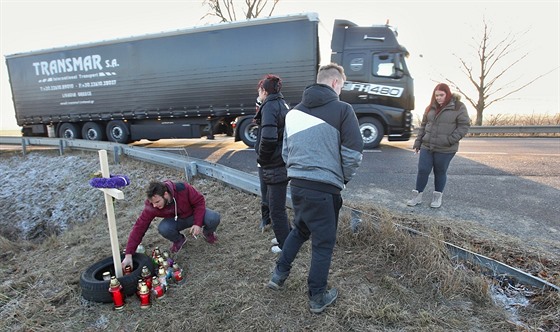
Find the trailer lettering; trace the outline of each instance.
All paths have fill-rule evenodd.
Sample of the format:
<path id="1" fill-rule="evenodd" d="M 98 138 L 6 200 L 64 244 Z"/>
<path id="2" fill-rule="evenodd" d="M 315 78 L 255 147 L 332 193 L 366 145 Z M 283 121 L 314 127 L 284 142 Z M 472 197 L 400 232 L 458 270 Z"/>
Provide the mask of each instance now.
<path id="1" fill-rule="evenodd" d="M 48 61 L 33 62 L 32 64 L 34 68 L 36 76 L 44 75 L 49 76 L 57 74 L 72 72 L 98 70 L 103 70 L 101 63 L 102 59 L 100 55 L 90 55 L 83 57 L 76 57 L 59 59 Z"/>

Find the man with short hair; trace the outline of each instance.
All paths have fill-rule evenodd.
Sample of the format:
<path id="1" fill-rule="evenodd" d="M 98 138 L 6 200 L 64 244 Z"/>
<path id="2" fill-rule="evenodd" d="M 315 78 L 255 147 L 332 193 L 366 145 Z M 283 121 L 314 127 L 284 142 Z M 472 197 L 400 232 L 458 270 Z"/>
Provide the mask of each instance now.
<path id="1" fill-rule="evenodd" d="M 305 89 L 301 103 L 286 114 L 283 154 L 290 180 L 291 196 L 294 212 L 294 226 L 287 238 L 268 285 L 271 289 L 278 290 L 282 287 L 290 272 L 294 260 L 304 242 L 311 238 L 312 254 L 308 278 L 309 307 L 311 312 L 320 313 L 337 299 L 338 293 L 337 288 L 327 289 L 327 280 L 336 238 L 339 211 L 342 206 L 342 198 L 340 193 L 355 174 L 362 160 L 363 141 L 360 133 L 358 121 L 351 105 L 339 100 L 339 96 L 346 78 L 342 67 L 334 63 L 320 67 L 317 77 L 317 83 L 309 86 Z"/>
<path id="2" fill-rule="evenodd" d="M 215 232 L 220 222 L 220 213 L 206 208 L 204 196 L 186 182 L 174 182 L 167 180 L 162 182 L 151 182 L 146 190 L 147 198 L 144 204 L 144 208 L 134 225 L 129 236 L 122 265 L 123 269 L 128 265 L 133 266 L 132 255 L 136 250 L 151 223 L 155 217 L 163 218 L 158 226 L 158 230 L 161 235 L 172 242 L 171 253 L 177 253 L 186 242 L 186 237 L 179 232 L 190 227 L 190 233 L 194 238 L 202 234 L 208 243 L 212 244 L 217 240 Z"/>

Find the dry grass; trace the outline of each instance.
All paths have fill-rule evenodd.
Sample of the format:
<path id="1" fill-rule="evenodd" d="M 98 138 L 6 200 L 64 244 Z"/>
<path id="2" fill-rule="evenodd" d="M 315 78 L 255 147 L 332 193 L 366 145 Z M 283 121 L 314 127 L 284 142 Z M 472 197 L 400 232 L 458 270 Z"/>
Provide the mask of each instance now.
<path id="1" fill-rule="evenodd" d="M 494 304 L 488 290 L 489 282 L 479 274 L 452 262 L 439 240 L 454 236 L 468 242 L 463 234 L 429 226 L 424 229 L 432 237 L 416 237 L 396 228 L 393 222 L 417 224 L 418 220 L 405 220 L 382 209 L 361 207 L 365 212 L 359 233 L 352 233 L 348 209 L 341 214 L 338 238 L 329 279 L 330 284 L 339 288 L 340 294 L 336 304 L 321 315 L 310 314 L 307 308 L 307 275 L 310 253 L 309 244 L 303 246 L 283 291 L 275 292 L 265 287 L 276 257 L 269 251 L 272 232 L 261 233 L 257 227 L 260 216 L 259 199 L 208 179 L 195 179 L 194 186 L 205 194 L 209 206 L 222 213 L 222 223 L 218 231 L 219 241 L 214 245 L 190 238 L 185 249 L 174 258 L 186 269 L 187 282 L 180 286 L 172 286 L 165 298 L 155 302 L 150 310 L 142 310 L 136 297 L 128 297 L 125 309 L 121 312 L 112 311 L 112 305 L 89 302 L 82 299 L 78 283 L 81 272 L 94 263 L 111 254 L 104 204 L 99 204 L 97 215 L 88 222 L 73 226 L 63 233 L 34 243 L 0 237 L 0 274 L 2 291 L 0 297 L 0 330 L 21 331 L 271 331 L 533 331 L 560 329 L 560 297 L 556 292 L 536 296 L 532 304 L 521 312 L 525 328 L 513 324 L 507 312 Z M 183 179 L 180 172 L 123 158 L 120 165 L 110 165 L 112 173 L 129 175 L 133 184 L 123 189 L 126 199 L 116 203 L 119 239 L 122 248 L 132 224 L 141 209 L 143 198 L 142 189 L 151 178 Z M 143 244 L 151 250 L 156 246 L 167 248 L 170 244 L 158 234 L 155 221 L 144 238 Z"/>

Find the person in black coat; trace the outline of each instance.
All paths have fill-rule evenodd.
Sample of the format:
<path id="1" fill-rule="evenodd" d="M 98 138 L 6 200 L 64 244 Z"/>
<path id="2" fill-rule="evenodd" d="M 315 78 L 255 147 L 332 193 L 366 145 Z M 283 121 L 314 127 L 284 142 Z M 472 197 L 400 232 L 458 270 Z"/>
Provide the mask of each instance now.
<path id="1" fill-rule="evenodd" d="M 260 104 L 255 117 L 259 129 L 255 147 L 259 169 L 259 176 L 261 185 L 263 220 L 260 228 L 266 226 L 262 224 L 269 215 L 276 238 L 272 240 L 274 245 L 271 250 L 275 253 L 281 252 L 283 244 L 291 229 L 286 210 L 286 198 L 288 181 L 286 168 L 282 155 L 282 147 L 284 132 L 285 118 L 289 108 L 281 92 L 282 84 L 280 77 L 269 74 L 259 81 L 257 88 L 259 96 L 257 100 Z"/>

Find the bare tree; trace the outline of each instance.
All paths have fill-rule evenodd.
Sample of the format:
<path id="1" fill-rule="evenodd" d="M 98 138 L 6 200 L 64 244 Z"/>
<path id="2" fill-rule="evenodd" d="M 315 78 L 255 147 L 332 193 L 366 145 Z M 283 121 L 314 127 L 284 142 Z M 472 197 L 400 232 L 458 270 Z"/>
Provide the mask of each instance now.
<path id="1" fill-rule="evenodd" d="M 209 11 L 203 18 L 210 16 L 215 16 L 219 18 L 221 22 L 236 21 L 238 18 L 237 12 L 242 10 L 244 19 L 258 18 L 268 6 L 270 9 L 267 16 L 271 16 L 277 4 L 281 0 L 271 0 L 270 5 L 268 0 L 236 0 L 234 5 L 234 0 L 204 0 L 202 5 L 208 5 Z M 243 2 L 244 6 L 239 3 Z M 238 7 L 244 7 L 241 9 Z"/>
<path id="2" fill-rule="evenodd" d="M 462 57 L 455 55 L 459 60 L 461 64 L 461 69 L 475 88 L 477 93 L 476 96 L 467 94 L 466 89 L 462 88 L 452 80 L 446 79 L 449 83 L 455 86 L 459 93 L 463 95 L 466 99 L 476 110 L 476 116 L 475 125 L 481 125 L 482 123 L 484 110 L 494 103 L 504 100 L 528 86 L 544 76 L 558 69 L 558 67 L 539 75 L 524 83 L 518 83 L 518 78 L 508 82 L 504 82 L 506 74 L 528 56 L 528 52 L 519 55 L 517 46 L 521 36 L 526 33 L 518 34 L 509 33 L 502 39 L 497 42 L 493 42 L 493 36 L 487 20 L 483 17 L 483 32 L 481 40 L 477 41 L 474 37 L 472 38 L 475 43 L 473 47 L 477 52 L 478 66 L 473 66 Z"/>

